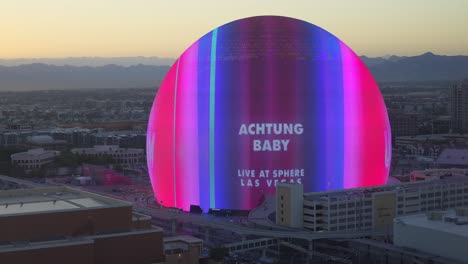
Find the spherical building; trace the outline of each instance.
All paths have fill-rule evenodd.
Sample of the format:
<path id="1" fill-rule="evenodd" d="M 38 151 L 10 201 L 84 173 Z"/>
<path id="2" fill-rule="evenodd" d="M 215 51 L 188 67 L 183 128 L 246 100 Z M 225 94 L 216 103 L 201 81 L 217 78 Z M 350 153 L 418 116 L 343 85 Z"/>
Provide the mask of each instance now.
<path id="1" fill-rule="evenodd" d="M 148 167 L 156 199 L 164 205 L 187 209 L 192 205 L 200 205 L 205 211 L 211 208 L 238 209 L 252 209 L 258 205 L 264 194 L 274 194 L 277 182 L 287 182 L 303 184 L 305 192 L 332 190 L 385 184 L 388 176 L 391 156 L 391 135 L 385 104 L 375 81 L 366 67 L 356 54 L 335 36 L 312 24 L 291 18 L 274 16 L 258 16 L 239 20 L 220 26 L 202 37 L 188 48 L 176 61 L 167 74 L 159 89 L 152 108 L 148 126 L 147 149 Z"/>

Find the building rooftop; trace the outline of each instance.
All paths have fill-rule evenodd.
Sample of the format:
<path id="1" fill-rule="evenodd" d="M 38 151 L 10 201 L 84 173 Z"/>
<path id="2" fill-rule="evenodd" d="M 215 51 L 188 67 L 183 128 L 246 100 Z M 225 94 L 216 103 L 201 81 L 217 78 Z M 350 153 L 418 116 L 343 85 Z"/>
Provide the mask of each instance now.
<path id="1" fill-rule="evenodd" d="M 26 152 L 21 152 L 13 154 L 11 156 L 12 159 L 21 159 L 36 158 L 42 156 L 46 156 L 51 154 L 55 155 L 56 153 L 58 156 L 58 152 L 53 150 L 45 150 L 42 148 L 34 148 L 36 149 L 31 149 Z"/>
<path id="2" fill-rule="evenodd" d="M 450 184 L 463 184 L 468 183 L 468 176 L 462 176 L 452 175 L 439 179 L 435 178 L 428 180 L 422 181 L 408 182 L 404 182 L 396 184 L 389 184 L 376 186 L 366 187 L 354 188 L 339 190 L 318 192 L 314 192 L 304 193 L 304 199 L 309 201 L 314 200 L 331 199 L 343 197 L 351 197 L 355 195 L 371 194 L 375 192 L 390 191 L 407 191 L 405 192 L 414 191 L 418 191 L 418 189 L 422 187 L 435 188 L 440 188 L 445 185 Z"/>
<path id="3" fill-rule="evenodd" d="M 9 190 L 5 191 L 0 191 L 0 217 L 22 214 L 27 214 L 63 211 L 80 210 L 94 208 L 110 207 L 131 206 L 129 203 L 111 198 L 66 187 L 44 187 L 42 188 Z"/>
<path id="4" fill-rule="evenodd" d="M 182 236 L 165 237 L 164 239 L 164 243 L 173 242 L 183 242 L 191 244 L 194 243 L 201 243 L 204 241 L 202 240 L 191 236 L 185 235 L 180 235 Z"/>
<path id="5" fill-rule="evenodd" d="M 468 165 L 468 149 L 444 149 L 440 155 L 437 160 L 437 164 L 448 165 Z"/>
<path id="6" fill-rule="evenodd" d="M 461 208 L 459 209 L 453 209 L 446 211 L 440 211 L 430 212 L 426 214 L 417 214 L 402 216 L 395 218 L 393 222 L 406 225 L 411 225 L 453 234 L 459 236 L 468 237 L 468 208 Z M 457 213 L 456 210 L 460 210 L 462 213 Z"/>
<path id="7" fill-rule="evenodd" d="M 201 250 L 202 243 L 203 245 L 203 240 L 193 237 L 185 235 L 181 235 L 183 236 L 168 237 L 163 239 L 165 253 L 171 255 L 169 254 L 174 253 L 178 254 L 182 252 L 187 252 L 191 250 L 190 247 L 192 246 L 196 246 L 198 245 Z M 200 251 L 199 254 L 201 253 Z"/>
<path id="8" fill-rule="evenodd" d="M 34 136 L 31 136 L 30 141 L 31 143 L 38 144 L 52 144 L 54 143 L 54 139 L 51 136 L 47 135 L 38 135 Z"/>
<path id="9" fill-rule="evenodd" d="M 423 178 L 444 178 L 454 176 L 468 176 L 468 169 L 456 168 L 452 168 L 448 169 L 428 169 L 424 170 L 412 171 L 409 175 L 414 178 L 416 177 Z"/>

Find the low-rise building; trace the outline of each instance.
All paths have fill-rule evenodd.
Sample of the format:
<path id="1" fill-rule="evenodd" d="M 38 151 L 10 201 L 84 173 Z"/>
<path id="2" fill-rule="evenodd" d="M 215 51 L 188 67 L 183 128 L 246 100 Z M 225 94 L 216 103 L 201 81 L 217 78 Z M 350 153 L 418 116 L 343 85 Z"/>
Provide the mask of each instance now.
<path id="1" fill-rule="evenodd" d="M 203 240 L 189 236 L 183 235 L 181 236 L 168 237 L 164 238 L 164 249 L 166 262 L 164 262 L 168 264 L 189 263 L 197 263 L 202 253 L 203 244 Z"/>
<path id="2" fill-rule="evenodd" d="M 103 196 L 65 187 L 45 187 L 39 188 L 0 191 L 0 263 L 15 263 L 82 264 L 106 263 L 121 264 L 133 263 L 140 264 L 164 263 L 163 230 L 152 226 L 150 217 L 132 212 L 132 204 Z"/>
<path id="3" fill-rule="evenodd" d="M 398 216 L 464 206 L 468 206 L 468 177 L 462 176 L 453 176 L 439 179 L 380 186 L 359 188 L 335 191 L 310 193 L 305 193 L 303 202 L 304 222 L 304 228 L 314 231 L 343 231 L 380 229 L 390 231 L 392 227 L 394 218 Z"/>
<path id="4" fill-rule="evenodd" d="M 357 257 L 357 263 L 377 263 L 412 264 L 418 263 L 445 264 L 466 264 L 466 262 L 457 261 L 450 257 L 448 258 L 438 255 L 433 252 L 424 252 L 416 250 L 412 248 L 405 247 L 401 247 L 389 242 L 370 239 L 354 239 L 349 241 L 348 247 Z"/>
<path id="5" fill-rule="evenodd" d="M 24 152 L 16 153 L 11 156 L 11 161 L 13 165 L 27 170 L 39 169 L 45 164 L 53 162 L 60 153 L 59 151 L 51 150 L 45 150 L 41 148 L 33 149 Z"/>
<path id="6" fill-rule="evenodd" d="M 92 148 L 75 148 L 70 151 L 75 154 L 82 155 L 97 157 L 102 157 L 107 156 L 112 157 L 112 160 L 117 164 L 128 165 L 139 164 L 145 162 L 145 153 L 144 149 L 132 148 L 121 148 L 116 145 L 96 145 Z"/>
<path id="7" fill-rule="evenodd" d="M 394 221 L 394 244 L 401 247 L 414 249 L 426 253 L 433 254 L 465 263 L 468 263 L 468 254 L 466 253 L 468 242 L 468 208 L 457 208 L 453 210 L 429 212 L 425 214 L 419 214 L 397 217 Z"/>
<path id="8" fill-rule="evenodd" d="M 441 168 L 468 168 L 468 149 L 444 149 L 437 159 L 436 162 L 437 166 Z"/>

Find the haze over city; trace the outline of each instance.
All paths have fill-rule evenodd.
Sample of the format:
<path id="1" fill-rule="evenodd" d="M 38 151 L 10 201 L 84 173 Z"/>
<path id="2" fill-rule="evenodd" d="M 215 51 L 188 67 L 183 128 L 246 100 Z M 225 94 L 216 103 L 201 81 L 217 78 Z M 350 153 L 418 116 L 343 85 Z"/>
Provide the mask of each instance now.
<path id="1" fill-rule="evenodd" d="M 468 2 L 463 0 L 437 1 L 411 0 L 379 1 L 365 0 L 357 2 L 346 0 L 326 1 L 297 0 L 292 2 L 279 0 L 267 1 L 218 1 L 214 0 L 198 1 L 160 1 L 144 0 L 140 1 L 110 0 L 95 1 L 91 0 L 76 1 L 70 0 L 45 0 L 43 1 L 1 1 L 0 6 L 0 32 L 2 32 L 2 47 L 0 51 L 0 58 L 104 57 L 151 56 L 175 58 L 199 37 L 220 25 L 249 16 L 266 15 L 290 16 L 318 25 L 340 38 L 358 54 L 374 57 L 388 55 L 411 56 L 422 54 L 429 51 L 437 54 L 448 55 L 468 55 L 468 18 L 466 14 Z"/>

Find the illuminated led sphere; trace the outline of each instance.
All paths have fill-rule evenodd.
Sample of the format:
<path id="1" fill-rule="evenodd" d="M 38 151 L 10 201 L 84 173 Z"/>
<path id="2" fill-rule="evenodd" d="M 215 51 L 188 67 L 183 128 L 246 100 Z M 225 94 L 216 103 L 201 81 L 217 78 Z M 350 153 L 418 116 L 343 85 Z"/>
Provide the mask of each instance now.
<path id="1" fill-rule="evenodd" d="M 210 208 L 239 209 L 252 209 L 258 205 L 264 194 L 274 194 L 276 182 L 303 183 L 305 193 L 386 184 L 391 158 L 391 137 L 387 111 L 379 89 L 369 70 L 355 53 L 335 36 L 317 26 L 297 19 L 275 16 L 261 16 L 242 19 L 220 26 L 202 37 L 188 48 L 173 64 L 160 86 L 151 111 L 148 127 L 147 144 L 148 169 L 157 201 L 168 207 L 176 207 L 188 210 L 191 205 L 199 205 L 206 211 Z"/>

